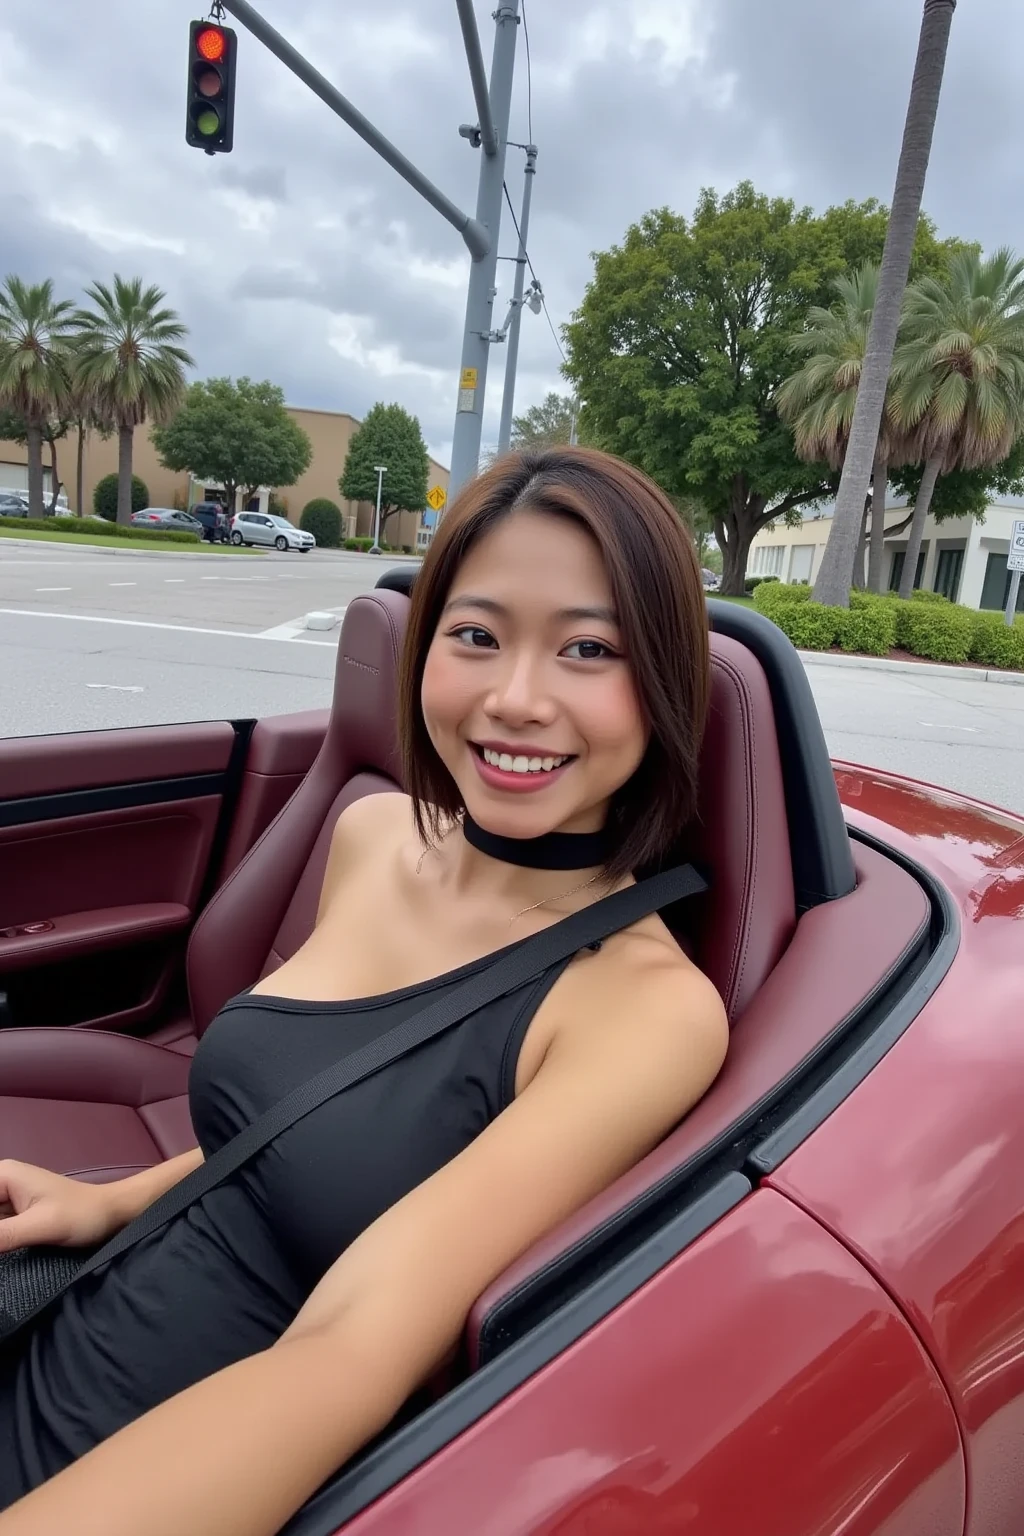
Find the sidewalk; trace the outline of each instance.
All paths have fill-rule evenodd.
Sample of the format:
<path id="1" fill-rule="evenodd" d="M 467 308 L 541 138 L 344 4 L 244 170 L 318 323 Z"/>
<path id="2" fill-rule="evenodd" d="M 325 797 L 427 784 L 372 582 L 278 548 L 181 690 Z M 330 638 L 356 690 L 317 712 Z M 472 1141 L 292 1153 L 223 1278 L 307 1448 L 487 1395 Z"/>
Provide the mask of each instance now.
<path id="1" fill-rule="evenodd" d="M 853 668 L 964 680 L 969 680 L 1014 686 L 1024 686 L 1024 673 L 999 669 L 987 669 L 983 667 L 949 665 L 925 661 L 913 662 L 877 657 L 827 652 L 798 651 L 805 666 L 816 665 L 827 667 Z"/>

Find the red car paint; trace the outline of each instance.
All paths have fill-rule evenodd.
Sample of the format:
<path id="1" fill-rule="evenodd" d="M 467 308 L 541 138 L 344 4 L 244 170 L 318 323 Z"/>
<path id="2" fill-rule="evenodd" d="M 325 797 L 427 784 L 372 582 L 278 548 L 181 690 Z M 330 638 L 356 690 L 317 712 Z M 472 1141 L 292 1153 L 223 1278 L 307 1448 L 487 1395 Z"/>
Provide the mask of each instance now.
<path id="1" fill-rule="evenodd" d="M 342 1527 L 349 1536 L 790 1536 L 1021 1536 L 1024 1518 L 1024 823 L 991 808 L 881 773 L 837 764 L 836 775 L 849 823 L 916 859 L 944 885 L 962 916 L 961 944 L 948 974 L 912 1024 L 863 1082 L 762 1185 L 610 1314 L 438 1454 Z"/>

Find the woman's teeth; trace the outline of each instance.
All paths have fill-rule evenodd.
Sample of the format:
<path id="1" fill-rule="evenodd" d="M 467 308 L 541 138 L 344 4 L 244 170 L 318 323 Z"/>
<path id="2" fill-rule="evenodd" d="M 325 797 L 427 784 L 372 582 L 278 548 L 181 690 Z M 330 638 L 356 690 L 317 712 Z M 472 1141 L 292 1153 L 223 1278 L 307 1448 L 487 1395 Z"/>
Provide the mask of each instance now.
<path id="1" fill-rule="evenodd" d="M 482 756 L 488 764 L 502 771 L 524 774 L 528 773 L 549 772 L 568 761 L 570 755 L 555 757 L 528 757 L 521 755 L 514 756 L 507 753 L 499 753 L 487 748 L 481 748 Z"/>

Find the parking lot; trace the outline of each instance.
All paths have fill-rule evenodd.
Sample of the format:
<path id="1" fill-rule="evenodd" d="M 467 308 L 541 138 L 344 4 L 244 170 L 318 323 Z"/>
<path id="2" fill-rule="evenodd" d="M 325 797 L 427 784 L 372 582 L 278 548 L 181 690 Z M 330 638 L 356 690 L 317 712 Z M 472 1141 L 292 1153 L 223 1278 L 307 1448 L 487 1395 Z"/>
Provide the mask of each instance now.
<path id="1" fill-rule="evenodd" d="M 330 701 L 338 630 L 311 633 L 302 624 L 309 611 L 329 611 L 340 619 L 351 598 L 371 588 L 392 559 L 320 550 L 307 555 L 190 553 L 176 555 L 70 550 L 0 543 L 0 737 L 229 717 L 252 717 L 325 707 Z M 807 662 L 807 668 L 832 756 L 888 769 L 947 786 L 1024 814 L 1024 687 L 984 683 L 968 670 L 954 677 Z"/>

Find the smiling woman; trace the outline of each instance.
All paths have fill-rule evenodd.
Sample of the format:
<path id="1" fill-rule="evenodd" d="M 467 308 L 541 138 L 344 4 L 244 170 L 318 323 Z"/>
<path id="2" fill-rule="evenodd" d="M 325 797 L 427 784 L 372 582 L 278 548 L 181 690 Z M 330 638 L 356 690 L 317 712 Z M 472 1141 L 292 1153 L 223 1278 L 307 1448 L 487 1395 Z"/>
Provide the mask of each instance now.
<path id="1" fill-rule="evenodd" d="M 594 451 L 557 450 L 505 457 L 463 493 L 436 535 L 415 586 L 398 709 L 409 793 L 362 793 L 336 818 L 325 869 L 312 859 L 302 881 L 321 892 L 315 927 L 289 957 L 227 1001 L 198 1041 L 189 1076 L 189 1107 L 199 1149 L 109 1185 L 85 1185 L 15 1161 L 0 1162 L 0 1252 L 28 1244 L 92 1245 L 127 1227 L 124 1237 L 0 1355 L 0 1510 L 0 1536 L 43 1536 L 72 1525 L 111 1536 L 269 1536 L 454 1356 L 473 1302 L 514 1259 L 647 1154 L 702 1096 L 723 1062 L 728 1034 L 722 999 L 662 924 L 658 911 L 704 885 L 688 866 L 634 878 L 664 861 L 692 812 L 709 683 L 708 627 L 696 554 L 669 501 L 635 469 Z M 368 1052 L 375 1066 L 325 1098 L 315 1083 Z M 131 1223 L 173 1189 L 173 1213 Z M 276 1114 L 296 1095 L 305 1107 L 281 1129 Z M 252 1136 L 269 1112 L 275 1130 L 252 1150 Z M 371 722 L 386 740 L 394 722 Z"/>

